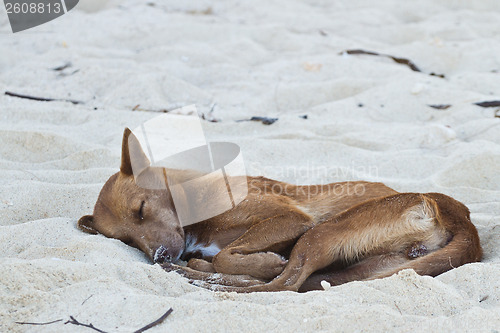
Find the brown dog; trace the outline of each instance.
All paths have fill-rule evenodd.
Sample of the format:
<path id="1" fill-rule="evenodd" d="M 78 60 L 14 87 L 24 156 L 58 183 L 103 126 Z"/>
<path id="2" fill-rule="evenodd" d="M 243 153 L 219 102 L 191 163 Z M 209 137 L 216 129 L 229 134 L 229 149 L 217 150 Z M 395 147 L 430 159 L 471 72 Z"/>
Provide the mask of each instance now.
<path id="1" fill-rule="evenodd" d="M 442 194 L 399 193 L 382 184 L 358 181 L 312 186 L 296 186 L 261 177 L 239 177 L 236 181 L 248 183 L 248 197 L 234 208 L 220 215 L 182 228 L 169 190 L 147 190 L 136 185 L 141 178 L 165 183 L 165 173 L 180 179 L 189 176 L 190 171 L 168 170 L 151 166 L 138 141 L 128 128 L 124 133 L 120 171 L 108 180 L 101 191 L 92 215 L 83 216 L 77 224 L 84 231 L 118 239 L 141 250 L 154 262 L 162 264 L 165 269 L 178 271 L 202 286 L 214 289 L 243 292 L 292 290 L 301 291 L 321 289 L 321 280 L 337 285 L 355 280 L 364 280 L 385 277 L 407 268 L 414 269 L 418 274 L 434 276 L 464 264 L 481 260 L 482 251 L 476 229 L 470 220 L 469 211 L 462 203 Z M 132 173 L 132 163 L 142 165 L 143 172 L 135 178 Z M 188 261 L 188 268 L 173 264 L 181 258 Z M 199 195 L 214 195 L 213 188 L 209 194 L 201 189 Z M 131 153 L 141 157 L 131 162 Z"/>

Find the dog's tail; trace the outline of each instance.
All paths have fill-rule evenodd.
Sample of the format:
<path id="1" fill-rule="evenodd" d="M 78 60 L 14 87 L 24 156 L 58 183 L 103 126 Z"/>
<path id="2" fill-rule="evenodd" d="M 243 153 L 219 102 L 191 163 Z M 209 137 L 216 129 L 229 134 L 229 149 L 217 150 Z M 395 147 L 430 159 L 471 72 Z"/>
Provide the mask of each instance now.
<path id="1" fill-rule="evenodd" d="M 436 193 L 429 193 L 424 195 L 433 204 L 435 213 L 436 222 L 453 235 L 451 240 L 443 247 L 436 250 L 426 255 L 406 262 L 400 266 L 390 271 L 382 272 L 372 278 L 379 278 L 389 276 L 403 269 L 412 269 L 420 275 L 436 276 L 447 271 L 465 264 L 480 261 L 483 254 L 477 230 L 470 220 L 470 214 L 467 208 L 461 203 L 445 195 Z"/>
<path id="2" fill-rule="evenodd" d="M 465 264 L 480 261 L 482 256 L 482 251 L 478 241 L 467 232 L 461 232 L 458 234 L 454 235 L 452 240 L 444 247 L 433 252 L 427 255 L 410 261 L 402 265 L 396 270 L 393 272 L 388 272 L 379 277 L 389 276 L 403 269 L 412 269 L 420 275 L 436 276 L 447 271 Z"/>

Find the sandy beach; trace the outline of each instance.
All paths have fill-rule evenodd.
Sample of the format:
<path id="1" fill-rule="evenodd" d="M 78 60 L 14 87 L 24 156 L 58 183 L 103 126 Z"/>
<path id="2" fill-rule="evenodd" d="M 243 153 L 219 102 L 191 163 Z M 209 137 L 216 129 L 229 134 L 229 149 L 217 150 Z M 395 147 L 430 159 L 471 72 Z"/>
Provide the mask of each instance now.
<path id="1" fill-rule="evenodd" d="M 292 0 L 239 2 L 223 1 L 109 1 L 85 0 L 57 20 L 13 35 L 5 11 L 0 12 L 0 332 L 92 332 L 87 328 L 65 323 L 70 316 L 108 332 L 131 332 L 153 321 L 172 307 L 174 311 L 165 321 L 147 332 L 260 332 L 321 331 L 350 332 L 496 332 L 500 331 L 500 107 L 481 107 L 474 103 L 500 100 L 500 2 L 493 0 L 468 1 L 426 0 L 416 2 L 355 0 L 351 1 Z M 134 128 L 169 111 L 192 103 L 211 121 L 202 122 L 208 140 L 235 142 L 241 147 L 247 172 L 301 185 L 351 180 L 381 181 L 401 192 L 442 192 L 468 205 L 484 249 L 484 261 L 456 268 L 435 278 L 419 276 L 411 269 L 381 280 L 354 282 L 325 290 L 301 294 L 289 292 L 243 294 L 214 292 L 193 286 L 184 277 L 151 264 L 143 253 L 116 240 L 85 233 L 76 228 L 77 219 L 91 212 L 103 183 L 119 169 L 122 133 L 125 127 Z M 410 60 L 420 71 L 388 57 L 362 54 L 348 54 L 345 50 L 363 50 Z M 254 116 L 279 118 L 271 125 L 245 120 Z M 9 96 L 6 92 L 58 100 L 46 102 Z M 44 323 L 61 319 L 56 323 L 40 326 L 16 324 L 20 322 Z"/>

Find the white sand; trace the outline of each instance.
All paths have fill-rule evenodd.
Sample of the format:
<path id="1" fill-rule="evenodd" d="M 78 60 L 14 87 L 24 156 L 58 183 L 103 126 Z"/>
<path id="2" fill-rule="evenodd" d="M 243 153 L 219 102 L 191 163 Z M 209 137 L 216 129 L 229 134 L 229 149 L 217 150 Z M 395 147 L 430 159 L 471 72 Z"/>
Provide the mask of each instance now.
<path id="1" fill-rule="evenodd" d="M 297 1 L 208 2 L 148 1 L 89 1 L 59 19 L 29 31 L 12 35 L 3 9 L 0 16 L 0 331 L 91 332 L 86 328 L 58 323 L 46 326 L 23 326 L 14 321 L 45 322 L 71 316 L 107 331 L 128 332 L 147 324 L 172 307 L 172 315 L 152 332 L 337 330 L 341 331 L 464 331 L 499 332 L 500 320 L 500 119 L 494 117 L 495 109 L 480 108 L 471 103 L 500 98 L 500 4 L 497 0 L 465 1 Z M 468 205 L 484 247 L 484 262 L 463 266 L 435 278 L 421 277 L 409 270 L 383 280 L 351 283 L 324 291 L 301 294 L 286 292 L 242 295 L 212 292 L 192 286 L 184 278 L 149 264 L 144 255 L 116 240 L 84 234 L 75 227 L 78 217 L 90 213 L 104 181 L 118 169 L 123 127 L 135 127 L 159 113 L 130 110 L 139 103 L 141 109 L 157 110 L 195 103 L 204 113 L 216 102 L 214 116 L 223 122 L 208 125 L 209 138 L 237 142 L 242 148 L 249 173 L 293 182 L 312 183 L 357 179 L 382 181 L 400 191 L 436 191 L 451 195 Z M 425 72 L 445 73 L 446 79 L 428 76 L 383 58 L 367 56 L 343 56 L 338 53 L 349 48 L 360 48 L 410 58 Z M 82 106 L 61 102 L 38 102 L 3 96 L 5 90 L 37 96 L 82 100 Z M 233 122 L 254 115 L 280 117 L 271 127 L 251 122 Z M 60 73 L 49 69 L 69 61 L 74 65 Z M 448 110 L 433 110 L 427 104 L 452 104 Z"/>

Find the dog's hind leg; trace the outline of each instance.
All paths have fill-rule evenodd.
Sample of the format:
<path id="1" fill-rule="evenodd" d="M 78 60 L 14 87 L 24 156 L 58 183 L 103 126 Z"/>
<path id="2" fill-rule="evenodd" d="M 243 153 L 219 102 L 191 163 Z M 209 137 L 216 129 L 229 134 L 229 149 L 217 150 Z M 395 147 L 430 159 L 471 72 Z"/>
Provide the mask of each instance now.
<path id="1" fill-rule="evenodd" d="M 391 276 L 401 270 L 406 269 L 413 269 L 417 274 L 422 275 L 436 276 L 447 271 L 467 263 L 480 261 L 482 252 L 471 248 L 480 248 L 477 240 L 477 244 L 468 232 L 461 232 L 453 236 L 453 239 L 446 246 L 424 256 L 409 261 L 398 267 L 384 270 L 367 278 L 369 280 Z"/>
<path id="2" fill-rule="evenodd" d="M 410 261 L 405 253 L 392 253 L 373 256 L 363 259 L 359 262 L 345 268 L 331 271 L 328 271 L 328 268 L 321 272 L 316 272 L 309 276 L 297 291 L 304 292 L 315 290 L 320 290 L 324 289 L 320 282 L 325 281 L 331 286 L 335 286 L 354 281 L 364 280 L 378 273 L 382 273 L 400 266 Z"/>
<path id="3" fill-rule="evenodd" d="M 481 252 L 473 250 L 479 247 L 473 234 L 466 232 L 459 232 L 453 236 L 452 240 L 444 247 L 438 249 L 431 253 L 427 253 L 421 243 L 417 243 L 401 253 L 384 254 L 379 256 L 369 257 L 353 265 L 341 270 L 323 273 L 313 273 L 302 285 L 299 289 L 299 292 L 303 292 L 323 289 L 321 285 L 321 281 L 326 281 L 332 286 L 338 285 L 352 281 L 361 280 L 371 280 L 390 276 L 404 269 L 412 269 L 420 275 L 424 275 L 435 276 L 469 262 L 479 261 Z M 475 248 L 469 251 L 464 250 L 469 247 Z"/>
<path id="4" fill-rule="evenodd" d="M 424 241 L 429 251 L 435 250 L 445 245 L 448 237 L 445 230 L 437 221 L 434 201 L 419 194 L 405 193 L 374 200 L 353 208 L 337 216 L 335 221 L 329 221 L 314 228 L 304 234 L 297 242 L 291 253 L 289 263 L 281 275 L 262 288 L 270 290 L 292 290 L 297 291 L 310 275 L 316 271 L 324 268 L 336 261 L 350 262 L 372 256 L 391 253 L 404 252 L 416 242 Z"/>

